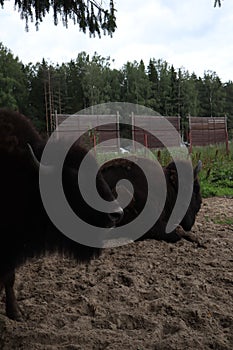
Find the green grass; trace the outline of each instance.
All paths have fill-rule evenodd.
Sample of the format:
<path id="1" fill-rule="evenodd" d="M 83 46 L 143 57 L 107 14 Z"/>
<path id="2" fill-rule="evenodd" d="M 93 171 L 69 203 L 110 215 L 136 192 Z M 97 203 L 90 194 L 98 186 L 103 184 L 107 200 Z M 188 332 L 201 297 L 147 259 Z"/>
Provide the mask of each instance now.
<path id="1" fill-rule="evenodd" d="M 218 218 L 218 217 L 213 220 L 213 221 L 215 224 L 226 225 L 233 225 L 233 218 Z"/>
<path id="2" fill-rule="evenodd" d="M 233 145 L 231 142 L 230 147 L 230 151 L 227 155 L 225 145 L 212 146 L 202 147 L 196 147 L 193 149 L 192 158 L 194 166 L 199 159 L 201 159 L 203 164 L 203 168 L 199 176 L 201 187 L 202 195 L 203 197 L 220 196 L 233 196 Z"/>
<path id="3" fill-rule="evenodd" d="M 202 170 L 199 175 L 199 180 L 200 180 L 202 196 L 204 197 L 222 196 L 233 197 L 233 143 L 229 143 L 229 154 L 227 154 L 225 144 L 217 145 L 213 146 L 199 147 L 193 147 L 191 158 L 195 167 L 199 159 L 201 160 L 203 165 Z M 162 150 L 155 153 L 162 166 L 166 166 L 169 162 L 171 160 L 171 156 L 167 150 Z"/>
<path id="4" fill-rule="evenodd" d="M 232 141 L 229 145 L 229 154 L 226 153 L 226 148 L 225 144 L 221 145 L 210 146 L 202 147 L 193 147 L 193 151 L 191 157 L 194 167 L 200 158 L 203 164 L 202 170 L 199 175 L 201 187 L 202 196 L 204 197 L 222 196 L 233 197 L 233 144 Z M 168 150 L 163 149 L 161 150 L 154 150 L 153 152 L 162 166 L 166 166 L 171 160 L 171 156 Z M 112 157 L 116 157 L 116 154 L 107 154 L 98 155 L 99 162 L 103 163 Z M 176 151 L 174 147 L 173 151 L 173 155 L 176 155 Z M 178 149 L 177 152 L 180 153 L 180 149 Z M 144 156 L 144 153 L 138 155 Z M 119 154 L 119 158 L 123 155 Z"/>

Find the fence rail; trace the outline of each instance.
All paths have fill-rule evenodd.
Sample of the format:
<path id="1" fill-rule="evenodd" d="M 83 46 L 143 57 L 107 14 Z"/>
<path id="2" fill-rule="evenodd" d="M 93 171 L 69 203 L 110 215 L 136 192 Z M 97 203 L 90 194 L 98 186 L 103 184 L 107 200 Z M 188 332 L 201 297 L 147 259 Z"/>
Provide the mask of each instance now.
<path id="1" fill-rule="evenodd" d="M 78 142 L 84 146 L 88 148 L 96 147 L 98 144 L 101 151 L 106 151 L 118 152 L 120 145 L 119 114 L 111 115 L 70 115 L 58 114 L 55 116 L 56 124 L 56 131 L 59 138 L 64 137 L 69 137 L 69 133 L 77 133 L 77 140 L 81 134 L 83 134 L 80 138 Z M 108 120 L 109 124 L 104 124 Z"/>
<path id="2" fill-rule="evenodd" d="M 180 146 L 180 117 L 176 117 L 168 116 L 170 117 L 156 116 L 150 116 L 132 115 L 132 136 L 134 147 L 134 151 L 142 147 L 139 145 L 143 145 L 146 147 L 151 149 L 156 148 L 163 148 L 164 146 L 162 140 L 166 139 L 166 145 L 170 147 L 173 146 Z M 171 132 L 164 121 L 165 118 L 173 126 L 177 133 Z M 151 133 L 156 132 L 156 137 Z"/>
<path id="3" fill-rule="evenodd" d="M 53 117 L 55 121 L 55 125 L 58 138 L 66 136 L 69 137 L 69 132 L 77 132 L 77 136 L 86 131 L 86 133 L 80 139 L 82 144 L 90 148 L 98 146 L 98 149 L 104 152 L 107 151 L 119 152 L 121 135 L 119 119 L 120 119 L 119 113 L 112 115 L 83 115 L 55 114 Z M 181 122 L 180 117 L 174 116 L 169 116 L 165 117 L 161 116 L 136 115 L 132 114 L 131 117 L 133 148 L 136 151 L 144 146 L 151 149 L 156 148 L 161 148 L 165 147 L 163 140 L 166 140 L 166 146 L 180 146 L 181 140 Z M 229 153 L 227 125 L 227 117 L 189 117 L 188 132 L 189 149 L 192 153 L 192 146 L 203 146 L 220 143 L 225 143 L 227 151 Z M 173 126 L 173 130 L 178 132 L 172 132 L 170 127 L 167 128 L 164 119 Z M 152 134 L 156 132 L 156 137 Z M 107 119 L 108 124 L 105 124 Z"/>
<path id="4" fill-rule="evenodd" d="M 222 143 L 226 143 L 227 152 L 229 151 L 228 144 L 227 120 L 226 117 L 189 117 L 189 134 L 190 152 L 192 152 L 192 146 L 204 146 L 212 144 Z"/>

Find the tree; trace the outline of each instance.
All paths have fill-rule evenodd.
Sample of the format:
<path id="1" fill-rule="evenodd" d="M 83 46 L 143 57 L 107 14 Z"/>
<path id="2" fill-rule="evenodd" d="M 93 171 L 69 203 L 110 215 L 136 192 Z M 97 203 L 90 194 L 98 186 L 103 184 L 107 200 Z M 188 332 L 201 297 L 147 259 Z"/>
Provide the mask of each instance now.
<path id="1" fill-rule="evenodd" d="M 49 67 L 43 58 L 42 63 L 37 63 L 34 65 L 28 64 L 26 68 L 27 79 L 29 83 L 28 84 L 28 110 L 26 114 L 28 116 L 32 119 L 38 130 L 43 132 L 49 129 L 50 131 L 50 124 L 49 126 L 47 120 L 49 105 L 48 80 L 49 71 Z M 47 98 L 47 105 L 45 102 Z"/>
<path id="2" fill-rule="evenodd" d="M 233 82 L 231 81 L 230 81 L 224 85 L 224 89 L 226 98 L 225 112 L 227 117 L 227 123 L 229 132 L 229 136 L 233 139 Z"/>
<path id="3" fill-rule="evenodd" d="M 19 61 L 18 57 L 14 57 L 10 50 L 9 50 L 0 43 L 0 107 L 6 107 L 21 110 L 24 114 L 26 111 L 25 109 L 27 97 L 27 83 L 23 64 Z"/>
<path id="4" fill-rule="evenodd" d="M 177 79 L 177 74 L 175 70 L 173 65 L 172 64 L 170 71 L 170 103 L 169 114 L 172 115 L 177 115 L 178 113 L 179 107 L 178 109 L 179 103 L 179 79 Z"/>
<path id="5" fill-rule="evenodd" d="M 124 77 L 123 84 L 123 101 L 140 104 L 143 105 L 147 105 L 148 100 L 150 96 L 150 91 L 151 85 L 147 74 L 146 74 L 144 62 L 141 59 L 140 63 L 135 61 L 132 63 L 128 62 L 124 65 L 122 69 L 122 73 Z"/>
<path id="6" fill-rule="evenodd" d="M 59 0 L 55 1 L 51 0 L 44 1 L 36 0 L 32 1 L 24 0 L 15 0 L 15 8 L 18 8 L 21 18 L 26 21 L 26 31 L 29 27 L 29 20 L 32 21 L 35 19 L 35 24 L 37 29 L 39 28 L 39 24 L 52 7 L 53 10 L 54 24 L 58 25 L 58 16 L 60 16 L 64 26 L 68 27 L 68 20 L 71 20 L 79 26 L 80 30 L 85 33 L 88 28 L 91 36 L 97 33 L 99 37 L 102 30 L 104 34 L 108 33 L 110 36 L 115 31 L 116 25 L 115 10 L 113 0 L 109 0 L 109 9 L 103 8 L 102 4 L 100 4 L 95 0 L 79 0 L 75 1 Z M 3 9 L 5 0 L 0 0 L 0 4 Z"/>
<path id="7" fill-rule="evenodd" d="M 122 101 L 122 93 L 124 77 L 122 71 L 115 69 L 108 69 L 108 80 L 111 88 L 110 95 L 110 101 L 118 101 L 118 102 Z"/>
<path id="8" fill-rule="evenodd" d="M 197 83 L 198 85 L 198 80 L 195 74 L 193 73 L 190 75 L 188 71 L 186 71 L 182 68 L 181 67 L 178 71 L 178 115 L 180 115 L 182 119 L 189 115 L 195 116 L 199 116 L 199 105 L 198 90 Z"/>
<path id="9" fill-rule="evenodd" d="M 64 91 L 66 102 L 64 110 L 67 113 L 75 113 L 80 110 L 84 108 L 84 97 L 83 86 L 82 82 L 85 72 L 87 63 L 89 60 L 89 56 L 84 52 L 80 52 L 75 60 L 71 60 L 67 65 L 63 64 L 63 72 L 64 70 L 63 79 L 64 79 L 63 84 L 66 90 Z"/>
<path id="10" fill-rule="evenodd" d="M 150 59 L 149 64 L 147 68 L 147 72 L 150 84 L 150 95 L 148 101 L 148 106 L 156 111 L 159 109 L 159 97 L 158 93 L 159 89 L 159 83 L 158 74 L 156 69 L 154 60 Z"/>
<path id="11" fill-rule="evenodd" d="M 163 115 L 169 115 L 170 105 L 170 95 L 171 89 L 170 68 L 167 62 L 161 59 L 159 59 L 154 62 L 156 70 L 158 74 L 159 82 L 158 88 L 159 102 L 159 108 L 158 112 L 162 114 Z"/>
<path id="12" fill-rule="evenodd" d="M 227 116 L 231 116 L 233 119 L 233 83 L 231 80 L 224 85 L 224 89 L 226 96 L 226 100 L 225 111 L 227 115 Z M 232 124 L 232 129 L 233 127 L 233 122 Z"/>
<path id="13" fill-rule="evenodd" d="M 64 26 L 68 27 L 68 21 L 71 20 L 79 26 L 80 30 L 85 33 L 88 28 L 91 36 L 97 34 L 100 36 L 102 30 L 104 34 L 108 33 L 111 37 L 116 28 L 116 22 L 114 2 L 113 0 L 109 0 L 109 9 L 104 8 L 101 1 L 99 4 L 97 0 L 79 0 L 75 1 L 59 0 L 50 0 L 44 1 L 36 0 L 32 1 L 24 0 L 15 0 L 14 3 L 15 9 L 17 8 L 20 13 L 20 17 L 26 21 L 26 30 L 29 30 L 29 21 L 34 21 L 37 29 L 39 28 L 39 23 L 43 21 L 44 18 L 51 8 L 53 9 L 54 24 L 58 25 L 58 16 L 60 16 Z M 222 0 L 214 0 L 214 7 L 218 6 L 221 7 Z M 1 7 L 4 8 L 5 0 L 0 0 Z"/>
<path id="14" fill-rule="evenodd" d="M 110 99 L 110 93 L 111 87 L 109 82 L 107 78 L 108 76 L 109 64 L 109 58 L 104 58 L 95 53 L 90 61 L 86 62 L 84 73 L 82 81 L 82 86 L 84 94 L 84 108 L 97 104 L 109 101 Z"/>
<path id="15" fill-rule="evenodd" d="M 208 71 L 204 73 L 204 77 L 200 83 L 200 100 L 202 108 L 201 112 L 202 116 L 209 116 L 214 117 L 224 115 L 225 105 L 225 93 L 223 89 L 221 81 L 215 72 L 209 71 Z"/>

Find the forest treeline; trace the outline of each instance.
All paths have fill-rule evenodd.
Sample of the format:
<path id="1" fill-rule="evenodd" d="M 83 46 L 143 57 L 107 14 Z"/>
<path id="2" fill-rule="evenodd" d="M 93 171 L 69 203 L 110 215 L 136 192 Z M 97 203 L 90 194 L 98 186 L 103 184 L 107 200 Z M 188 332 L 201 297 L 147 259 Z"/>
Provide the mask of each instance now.
<path id="1" fill-rule="evenodd" d="M 206 71 L 203 77 L 198 77 L 195 73 L 191 73 L 183 68 L 175 69 L 173 65 L 162 59 L 150 59 L 148 63 L 142 61 L 126 62 L 121 69 L 112 68 L 112 59 L 108 57 L 102 57 L 96 53 L 91 57 L 85 52 L 79 53 L 76 58 L 67 63 L 55 64 L 45 61 L 24 65 L 10 50 L 0 43 L 0 107 L 5 107 L 17 110 L 32 118 L 34 122 L 41 131 L 46 131 L 46 127 L 50 128 L 50 125 L 46 126 L 46 118 L 56 110 L 60 113 L 72 114 L 92 105 L 108 102 L 127 102 L 140 104 L 150 108 L 165 116 L 180 116 L 184 120 L 188 115 L 195 116 L 227 116 L 229 129 L 233 129 L 233 81 L 222 82 L 216 73 L 211 71 Z"/>

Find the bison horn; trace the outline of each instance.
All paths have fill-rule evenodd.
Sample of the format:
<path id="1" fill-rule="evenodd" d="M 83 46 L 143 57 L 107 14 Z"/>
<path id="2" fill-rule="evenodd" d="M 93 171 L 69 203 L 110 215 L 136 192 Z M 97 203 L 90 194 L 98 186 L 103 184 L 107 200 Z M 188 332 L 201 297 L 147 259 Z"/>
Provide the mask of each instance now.
<path id="1" fill-rule="evenodd" d="M 197 166 L 197 172 L 199 173 L 201 171 L 202 167 L 202 162 L 203 161 L 199 160 Z"/>
<path id="2" fill-rule="evenodd" d="M 53 167 L 52 166 L 48 166 L 41 164 L 35 155 L 35 154 L 32 147 L 28 142 L 27 145 L 31 154 L 33 163 L 37 171 L 42 171 L 42 173 L 47 174 L 48 174 L 52 173 L 53 169 Z"/>
<path id="3" fill-rule="evenodd" d="M 203 161 L 199 160 L 197 166 L 195 168 L 194 173 L 194 177 L 195 179 L 200 171 L 201 171 L 202 167 L 202 162 Z"/>

